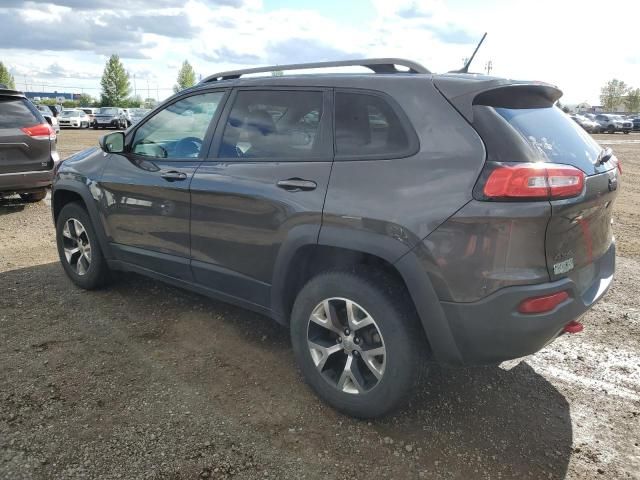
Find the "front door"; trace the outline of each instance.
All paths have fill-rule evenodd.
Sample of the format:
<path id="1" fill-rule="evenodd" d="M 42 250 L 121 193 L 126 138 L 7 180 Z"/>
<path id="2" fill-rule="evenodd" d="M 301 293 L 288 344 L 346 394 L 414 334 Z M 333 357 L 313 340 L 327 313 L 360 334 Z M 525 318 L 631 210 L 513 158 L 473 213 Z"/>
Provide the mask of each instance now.
<path id="1" fill-rule="evenodd" d="M 192 244 L 192 268 L 195 281 L 228 297 L 239 298 L 261 307 L 269 309 L 270 287 L 276 258 L 283 244 L 298 234 L 316 240 L 320 228 L 323 205 L 331 168 L 332 159 L 330 91 L 321 89 L 237 89 L 227 104 L 210 153 L 196 172 L 191 184 L 192 202 L 191 240 Z"/>
<path id="2" fill-rule="evenodd" d="M 190 208 L 189 187 L 194 174 L 210 144 L 212 133 L 211 126 L 225 95 L 225 91 L 212 91 L 190 95 L 177 99 L 148 119 L 127 135 L 125 154 L 111 154 L 101 178 L 101 186 L 104 192 L 104 218 L 114 253 L 119 260 L 183 280 L 191 280 L 192 276 L 189 264 L 190 248 L 189 226 Z"/>

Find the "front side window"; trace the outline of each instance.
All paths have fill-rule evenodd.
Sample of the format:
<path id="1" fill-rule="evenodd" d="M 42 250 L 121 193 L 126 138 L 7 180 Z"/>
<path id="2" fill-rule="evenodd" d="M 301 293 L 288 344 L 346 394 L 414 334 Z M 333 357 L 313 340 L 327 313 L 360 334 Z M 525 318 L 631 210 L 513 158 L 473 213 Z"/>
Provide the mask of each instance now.
<path id="1" fill-rule="evenodd" d="M 225 127 L 219 154 L 221 158 L 294 158 L 325 153 L 321 135 L 323 108 L 323 93 L 319 91 L 295 91 L 240 91 L 237 95 Z"/>
<path id="2" fill-rule="evenodd" d="M 131 149 L 134 154 L 158 158 L 195 158 L 199 156 L 206 133 L 224 95 L 224 92 L 213 92 L 190 96 L 171 104 L 152 117 L 136 131 Z"/>
<path id="3" fill-rule="evenodd" d="M 410 145 L 407 133 L 400 120 L 390 105 L 381 97 L 369 94 L 350 92 L 336 92 L 335 103 L 335 138 L 337 155 L 357 156 L 378 155 L 400 155 L 409 151 Z"/>

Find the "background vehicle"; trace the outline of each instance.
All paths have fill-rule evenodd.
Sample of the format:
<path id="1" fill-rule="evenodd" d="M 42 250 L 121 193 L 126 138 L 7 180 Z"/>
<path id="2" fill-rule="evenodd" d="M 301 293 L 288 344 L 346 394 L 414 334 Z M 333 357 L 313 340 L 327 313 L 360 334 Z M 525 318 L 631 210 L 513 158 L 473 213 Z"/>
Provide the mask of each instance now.
<path id="1" fill-rule="evenodd" d="M 600 124 L 586 117 L 577 114 L 575 115 L 570 115 L 570 119 L 571 118 L 589 133 L 601 133 L 601 128 Z"/>
<path id="2" fill-rule="evenodd" d="M 41 114 L 44 118 L 53 128 L 56 135 L 60 133 L 60 128 L 59 123 L 57 117 L 53 115 L 51 109 L 44 105 L 36 105 L 36 107 Z"/>
<path id="3" fill-rule="evenodd" d="M 83 110 L 79 109 L 68 109 L 63 111 L 59 118 L 59 123 L 61 127 L 85 128 L 89 128 L 91 122 L 89 117 Z"/>
<path id="4" fill-rule="evenodd" d="M 640 131 L 640 117 L 637 117 L 632 120 L 633 125 L 633 131 Z"/>
<path id="5" fill-rule="evenodd" d="M 95 120 L 95 114 L 98 110 L 97 108 L 85 107 L 80 107 L 80 110 L 84 111 L 87 115 L 89 118 L 90 125 L 92 126 Z"/>
<path id="6" fill-rule="evenodd" d="M 123 109 L 115 107 L 102 107 L 96 112 L 93 127 L 94 129 L 101 128 L 108 128 L 125 129 L 127 126 L 127 120 Z"/>
<path id="7" fill-rule="evenodd" d="M 134 109 L 129 109 L 131 117 L 131 121 L 133 125 L 139 122 L 145 115 L 151 111 L 150 109 L 140 108 L 132 108 Z"/>
<path id="8" fill-rule="evenodd" d="M 600 114 L 596 116 L 596 120 L 600 125 L 602 131 L 609 133 L 624 132 L 622 133 L 628 134 L 632 130 L 633 126 L 632 122 L 624 119 L 618 115 L 608 114 Z"/>
<path id="9" fill-rule="evenodd" d="M 433 75 L 420 65 L 402 59 L 375 59 L 252 69 L 211 75 L 195 87 L 178 93 L 134 127 L 102 137 L 100 147 L 67 158 L 55 177 L 52 203 L 60 258 L 67 275 L 81 288 L 96 288 L 108 281 L 110 269 L 138 272 L 257 311 L 289 326 L 295 356 L 305 378 L 320 397 L 339 410 L 361 418 L 384 414 L 407 398 L 424 358 L 448 365 L 496 363 L 534 353 L 564 332 L 581 328 L 576 320 L 603 296 L 613 280 L 615 250 L 610 221 L 619 181 L 618 161 L 554 105 L 562 93 L 552 85 L 457 73 Z M 370 68 L 375 74 L 291 75 L 243 78 L 244 74 L 354 65 Z"/>
<path id="10" fill-rule="evenodd" d="M 18 193 L 26 201 L 38 201 L 46 197 L 46 187 L 50 186 L 54 168 L 58 163 L 59 159 L 55 143 L 56 135 L 52 127 L 30 101 L 20 92 L 0 87 L 0 196 Z"/>

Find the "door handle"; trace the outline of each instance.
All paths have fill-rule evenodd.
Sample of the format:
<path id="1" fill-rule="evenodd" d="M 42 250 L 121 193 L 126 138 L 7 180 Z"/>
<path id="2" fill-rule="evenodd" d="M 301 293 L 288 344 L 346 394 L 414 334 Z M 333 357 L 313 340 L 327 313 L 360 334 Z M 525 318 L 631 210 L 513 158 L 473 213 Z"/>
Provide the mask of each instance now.
<path id="1" fill-rule="evenodd" d="M 184 180 L 187 178 L 187 174 L 183 172 L 173 171 L 174 170 L 170 171 L 165 171 L 161 172 L 160 176 L 164 179 L 171 182 L 174 181 L 179 181 Z"/>
<path id="2" fill-rule="evenodd" d="M 317 184 L 313 181 L 296 178 L 289 178 L 291 179 L 281 180 L 277 182 L 277 186 L 285 190 L 294 192 L 297 191 L 309 191 L 313 190 L 317 188 Z"/>

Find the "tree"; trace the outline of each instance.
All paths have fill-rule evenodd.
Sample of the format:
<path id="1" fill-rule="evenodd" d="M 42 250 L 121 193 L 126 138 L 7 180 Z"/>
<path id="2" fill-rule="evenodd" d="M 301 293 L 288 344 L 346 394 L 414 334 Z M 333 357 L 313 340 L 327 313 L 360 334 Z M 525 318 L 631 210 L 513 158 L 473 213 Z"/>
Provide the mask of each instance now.
<path id="1" fill-rule="evenodd" d="M 0 64 L 0 84 L 4 84 L 5 85 L 10 89 L 15 89 L 15 85 L 14 78 L 9 71 L 4 65 L 1 61 Z"/>
<path id="2" fill-rule="evenodd" d="M 117 54 L 113 54 L 106 63 L 101 82 L 102 91 L 101 94 L 101 106 L 120 106 L 125 103 L 130 92 L 129 76 L 124 67 Z"/>
<path id="3" fill-rule="evenodd" d="M 601 88 L 600 100 L 605 111 L 610 112 L 616 110 L 620 104 L 623 96 L 627 93 L 628 87 L 623 80 L 611 79 L 605 86 Z"/>
<path id="4" fill-rule="evenodd" d="M 176 93 L 180 91 L 190 87 L 196 84 L 196 75 L 194 70 L 187 60 L 185 60 L 182 65 L 177 78 L 177 83 L 174 87 L 174 92 Z"/>
<path id="5" fill-rule="evenodd" d="M 636 88 L 634 89 L 629 89 L 626 97 L 624 101 L 626 108 L 628 112 L 636 113 L 640 112 L 640 88 Z"/>
<path id="6" fill-rule="evenodd" d="M 83 93 L 78 97 L 77 101 L 79 105 L 80 106 L 84 106 L 88 107 L 94 104 L 95 102 L 94 98 L 91 95 Z"/>

